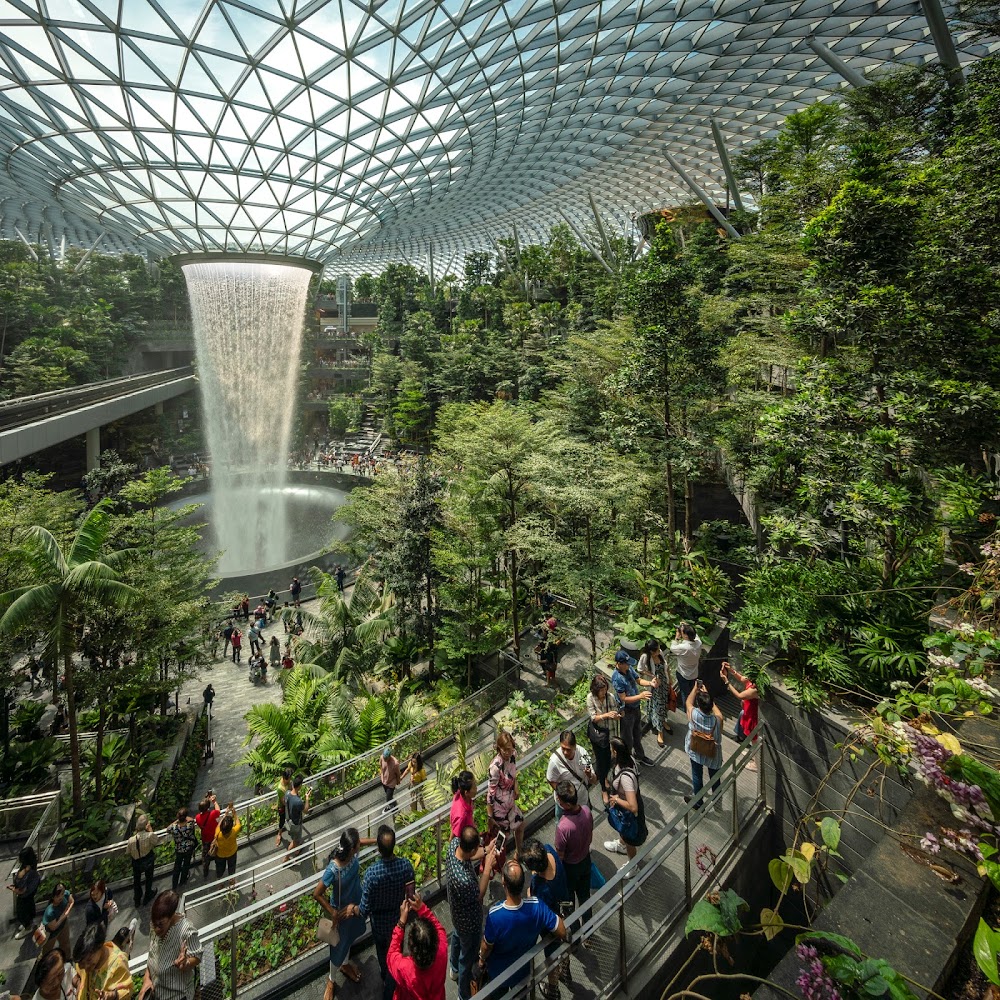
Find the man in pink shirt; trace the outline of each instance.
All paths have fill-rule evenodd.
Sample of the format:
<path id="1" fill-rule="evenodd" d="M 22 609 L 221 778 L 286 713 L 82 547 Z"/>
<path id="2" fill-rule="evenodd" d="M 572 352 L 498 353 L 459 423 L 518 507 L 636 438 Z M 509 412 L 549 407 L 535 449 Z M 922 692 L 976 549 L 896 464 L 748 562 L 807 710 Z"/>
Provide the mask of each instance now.
<path id="1" fill-rule="evenodd" d="M 578 906 L 589 898 L 591 881 L 591 847 L 593 832 L 593 817 L 589 808 L 579 804 L 577 790 L 572 781 L 564 780 L 558 783 L 555 790 L 562 812 L 557 825 L 554 847 L 563 863 L 569 892 L 575 897 Z"/>
<path id="2" fill-rule="evenodd" d="M 392 936 L 387 957 L 388 970 L 396 983 L 394 1000 L 444 1000 L 448 945 L 448 937 L 437 918 L 418 896 L 403 899 L 400 909 L 400 916 Z M 407 936 L 409 955 L 402 954 L 404 932 Z"/>
<path id="3" fill-rule="evenodd" d="M 392 802 L 396 789 L 401 781 L 401 771 L 399 761 L 387 747 L 383 752 L 380 761 L 380 778 L 387 804 L 385 812 L 396 807 L 388 804 Z"/>

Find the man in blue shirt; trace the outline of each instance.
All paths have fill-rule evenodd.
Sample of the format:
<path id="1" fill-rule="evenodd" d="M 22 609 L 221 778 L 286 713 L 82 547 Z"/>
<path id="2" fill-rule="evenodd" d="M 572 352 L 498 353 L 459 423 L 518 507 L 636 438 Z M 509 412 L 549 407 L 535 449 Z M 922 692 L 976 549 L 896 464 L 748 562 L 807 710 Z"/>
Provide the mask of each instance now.
<path id="1" fill-rule="evenodd" d="M 537 897 L 523 897 L 525 879 L 524 868 L 516 861 L 507 861 L 502 870 L 502 880 L 505 892 L 505 902 L 492 906 L 486 919 L 479 963 L 473 974 L 473 982 L 481 984 L 487 971 L 491 980 L 497 979 L 535 946 L 541 934 L 547 932 L 554 934 L 560 940 L 565 940 L 567 933 L 564 921 Z M 529 962 L 506 983 L 508 989 L 516 987 L 527 977 L 530 967 Z"/>
<path id="2" fill-rule="evenodd" d="M 350 914 L 370 918 L 372 934 L 383 982 L 382 1000 L 392 1000 L 396 987 L 396 982 L 388 971 L 387 956 L 394 928 L 397 922 L 407 883 L 415 880 L 414 869 L 409 859 L 394 857 L 395 833 L 391 826 L 383 824 L 379 828 L 376 842 L 380 857 L 367 868 L 362 879 L 362 897 L 360 905 L 352 905 Z"/>
<path id="3" fill-rule="evenodd" d="M 641 702 L 652 697 L 651 691 L 640 692 L 639 686 L 651 687 L 653 682 L 640 679 L 634 668 L 634 662 L 625 650 L 621 649 L 615 655 L 616 665 L 611 677 L 611 683 L 623 708 L 624 716 L 621 723 L 621 737 L 635 760 L 651 766 L 654 762 L 646 755 L 641 743 L 641 735 L 642 729 L 640 708 Z"/>

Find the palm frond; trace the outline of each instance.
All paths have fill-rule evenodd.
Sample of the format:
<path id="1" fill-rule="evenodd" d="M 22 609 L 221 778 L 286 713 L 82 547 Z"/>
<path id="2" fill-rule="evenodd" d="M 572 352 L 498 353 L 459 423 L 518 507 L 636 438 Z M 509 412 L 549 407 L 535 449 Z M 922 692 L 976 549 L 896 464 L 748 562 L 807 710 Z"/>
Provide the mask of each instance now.
<path id="1" fill-rule="evenodd" d="M 110 517 L 108 511 L 110 500 L 106 497 L 88 513 L 80 525 L 72 542 L 70 550 L 64 562 L 70 566 L 95 560 L 104 545 L 110 526 Z"/>
<path id="2" fill-rule="evenodd" d="M 30 546 L 36 550 L 50 569 L 61 576 L 65 574 L 67 567 L 67 560 L 62 551 L 57 540 L 46 528 L 37 525 L 29 528 L 26 534 Z"/>
<path id="3" fill-rule="evenodd" d="M 24 628 L 33 627 L 48 632 L 52 630 L 54 624 L 49 620 L 62 595 L 62 588 L 56 583 L 49 583 L 29 588 L 22 588 L 20 594 L 7 609 L 0 621 L 0 633 L 14 633 Z"/>

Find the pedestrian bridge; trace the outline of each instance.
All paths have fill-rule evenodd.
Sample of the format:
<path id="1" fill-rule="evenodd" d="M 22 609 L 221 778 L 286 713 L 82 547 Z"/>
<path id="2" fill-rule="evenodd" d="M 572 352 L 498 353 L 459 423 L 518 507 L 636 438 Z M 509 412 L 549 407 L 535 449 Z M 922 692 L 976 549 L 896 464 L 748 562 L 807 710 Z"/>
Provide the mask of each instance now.
<path id="1" fill-rule="evenodd" d="M 683 939 L 685 919 L 692 906 L 741 855 L 765 818 L 764 772 L 768 730 L 762 722 L 756 739 L 738 745 L 724 737 L 725 764 L 719 774 L 720 787 L 713 796 L 708 785 L 687 805 L 682 796 L 690 790 L 690 774 L 679 731 L 665 749 L 656 753 L 657 766 L 640 771 L 650 837 L 630 864 L 603 849 L 603 841 L 614 836 L 596 796 L 593 857 L 608 882 L 566 920 L 571 939 L 546 953 L 546 941 L 524 955 L 504 976 L 483 988 L 478 997 L 528 997 L 567 954 L 574 977 L 573 1000 L 604 1000 L 622 991 L 636 996 L 663 960 Z M 300 881 L 283 887 L 273 873 L 255 872 L 249 901 L 245 900 L 246 886 L 230 886 L 232 913 L 199 925 L 201 939 L 206 947 L 202 983 L 217 1000 L 281 997 L 287 1000 L 316 1000 L 327 970 L 327 947 L 315 941 L 316 916 L 303 906 L 327 860 L 306 844 L 298 870 L 311 869 Z M 450 842 L 448 803 L 397 830 L 397 851 L 415 860 L 421 893 L 448 931 L 451 924 L 443 883 L 444 854 Z M 366 935 L 352 953 L 365 974 L 361 984 L 347 986 L 353 1000 L 380 1000 L 381 986 L 374 952 Z M 528 834 L 552 843 L 555 825 L 550 797 L 527 816 Z M 359 825 L 363 836 L 373 836 L 380 818 L 356 807 L 335 826 Z M 543 764 L 559 740 L 553 735 L 518 762 L 528 772 L 535 760 Z M 133 973 L 145 969 L 146 956 L 136 953 L 130 961 Z M 498 900 L 498 880 L 494 878 L 487 904 Z M 446 1000 L 457 997 L 455 983 L 446 982 Z M 586 721 L 580 717 L 569 725 L 583 733 Z M 375 855 L 371 847 L 362 853 L 363 866 Z M 197 912 L 199 893 L 190 899 Z"/>
<path id="2" fill-rule="evenodd" d="M 193 367 L 182 367 L 159 372 L 127 376 L 0 402 L 0 465 L 10 463 L 83 434 L 87 435 L 87 471 L 97 467 L 100 451 L 100 427 L 191 391 L 197 382 Z"/>

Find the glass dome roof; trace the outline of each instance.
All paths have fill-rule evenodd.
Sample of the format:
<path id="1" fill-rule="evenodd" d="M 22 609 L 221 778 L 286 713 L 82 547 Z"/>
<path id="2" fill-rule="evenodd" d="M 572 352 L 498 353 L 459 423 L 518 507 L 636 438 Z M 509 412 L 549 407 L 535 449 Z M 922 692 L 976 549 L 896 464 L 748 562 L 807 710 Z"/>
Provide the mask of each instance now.
<path id="1" fill-rule="evenodd" d="M 723 176 L 709 122 L 716 115 L 731 153 L 778 126 L 783 116 L 838 89 L 843 82 L 806 43 L 813 36 L 859 71 L 936 58 L 925 18 L 913 0 L 416 0 L 0 0 L 0 199 L 3 237 L 91 244 L 100 236 L 105 249 L 147 249 L 156 254 L 199 251 L 266 252 L 311 257 L 354 272 L 390 259 L 422 259 L 430 244 L 442 265 L 517 228 L 529 238 L 541 237 L 562 215 L 584 223 L 592 194 L 601 213 L 625 228 L 634 214 L 692 198 L 661 154 L 667 149 L 700 185 L 724 200 Z M 986 51 L 956 34 L 963 59 Z"/>

